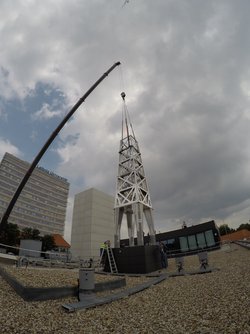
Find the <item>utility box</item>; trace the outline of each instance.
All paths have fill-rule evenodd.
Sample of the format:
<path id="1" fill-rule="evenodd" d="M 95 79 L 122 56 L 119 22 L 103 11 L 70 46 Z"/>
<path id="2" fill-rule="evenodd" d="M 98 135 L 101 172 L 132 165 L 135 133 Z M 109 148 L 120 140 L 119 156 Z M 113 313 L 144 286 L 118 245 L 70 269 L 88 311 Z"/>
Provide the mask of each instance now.
<path id="1" fill-rule="evenodd" d="M 118 272 L 120 273 L 141 274 L 150 273 L 161 269 L 161 265 L 159 247 L 158 245 L 151 245 L 147 246 L 137 246 L 121 248 L 112 248 Z M 105 266 L 104 271 L 110 272 L 110 267 L 108 257 L 106 257 Z"/>
<path id="2" fill-rule="evenodd" d="M 30 257 L 39 257 L 41 256 L 42 242 L 38 240 L 23 239 L 20 241 L 20 245 L 19 256 Z"/>
<path id="3" fill-rule="evenodd" d="M 80 293 L 84 293 L 93 292 L 95 288 L 94 271 L 94 269 L 92 268 L 84 268 L 79 270 L 79 291 Z"/>

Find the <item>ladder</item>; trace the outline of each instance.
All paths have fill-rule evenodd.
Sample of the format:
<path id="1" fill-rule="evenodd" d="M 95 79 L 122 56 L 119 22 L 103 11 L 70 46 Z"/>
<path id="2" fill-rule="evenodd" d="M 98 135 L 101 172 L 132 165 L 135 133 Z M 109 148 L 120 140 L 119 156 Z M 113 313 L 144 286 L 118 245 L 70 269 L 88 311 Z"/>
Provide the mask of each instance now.
<path id="1" fill-rule="evenodd" d="M 116 264 L 113 253 L 112 248 L 111 249 L 109 242 L 106 247 L 108 258 L 110 269 L 110 270 L 112 274 L 114 273 L 118 273 L 117 267 Z"/>
<path id="2" fill-rule="evenodd" d="M 105 256 L 107 255 L 108 260 L 110 269 L 111 274 L 112 273 L 118 273 L 117 267 L 116 264 L 113 253 L 111 246 L 110 248 L 110 243 L 106 243 L 105 246 L 106 247 L 102 249 L 101 258 L 100 256 L 100 261 L 99 265 L 102 266 L 102 265 L 105 266 Z"/>

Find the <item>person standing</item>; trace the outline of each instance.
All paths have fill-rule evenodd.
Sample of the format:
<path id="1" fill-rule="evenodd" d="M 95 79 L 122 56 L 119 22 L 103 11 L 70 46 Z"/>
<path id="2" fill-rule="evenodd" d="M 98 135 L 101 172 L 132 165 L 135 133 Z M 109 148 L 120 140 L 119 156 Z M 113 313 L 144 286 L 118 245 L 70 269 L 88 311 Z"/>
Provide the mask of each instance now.
<path id="1" fill-rule="evenodd" d="M 106 242 L 102 242 L 104 243 L 101 243 L 100 248 L 100 258 L 102 256 L 104 251 L 106 247 Z"/>
<path id="2" fill-rule="evenodd" d="M 161 263 L 162 269 L 166 269 L 167 267 L 167 257 L 165 252 L 164 245 L 161 241 L 159 245 L 160 247 L 160 253 Z"/>

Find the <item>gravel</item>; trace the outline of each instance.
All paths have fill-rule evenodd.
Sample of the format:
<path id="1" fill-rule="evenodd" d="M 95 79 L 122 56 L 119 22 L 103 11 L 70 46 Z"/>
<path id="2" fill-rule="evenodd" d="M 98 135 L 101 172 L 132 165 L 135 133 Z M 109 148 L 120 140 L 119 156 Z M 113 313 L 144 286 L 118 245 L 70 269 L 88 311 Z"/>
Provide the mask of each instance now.
<path id="1" fill-rule="evenodd" d="M 250 334 L 250 251 L 233 244 L 230 249 L 226 248 L 209 253 L 209 263 L 211 267 L 220 269 L 207 274 L 182 276 L 169 278 L 161 283 L 139 293 L 115 302 L 91 309 L 78 311 L 74 313 L 68 313 L 62 308 L 62 304 L 77 302 L 75 297 L 39 302 L 24 302 L 0 276 L 0 333 L 17 333 L 52 334 L 75 333 L 126 333 L 130 334 L 159 333 L 179 334 L 183 333 L 206 334 L 216 334 L 220 333 L 227 334 Z M 28 268 L 22 269 L 8 266 L 6 269 L 21 282 L 27 286 L 64 286 L 76 284 L 78 272 L 73 270 L 45 269 Z M 188 270 L 198 269 L 198 256 L 190 256 L 185 259 L 184 269 Z M 141 283 L 149 278 L 126 277 L 128 287 Z M 95 280 L 98 281 L 118 278 L 108 275 L 95 275 Z M 176 271 L 174 259 L 169 259 L 168 273 Z"/>

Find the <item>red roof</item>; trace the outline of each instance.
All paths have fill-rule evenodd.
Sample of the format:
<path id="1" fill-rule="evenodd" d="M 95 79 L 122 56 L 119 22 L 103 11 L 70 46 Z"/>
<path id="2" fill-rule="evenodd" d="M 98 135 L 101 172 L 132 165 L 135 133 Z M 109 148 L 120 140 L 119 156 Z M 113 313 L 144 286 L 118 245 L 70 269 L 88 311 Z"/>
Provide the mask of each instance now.
<path id="1" fill-rule="evenodd" d="M 221 236 L 221 240 L 224 241 L 226 240 L 233 241 L 248 239 L 250 240 L 250 231 L 247 230 L 247 229 L 244 229 L 240 230 L 233 232 L 232 233 Z"/>
<path id="2" fill-rule="evenodd" d="M 53 234 L 54 241 L 56 246 L 59 247 L 70 248 L 70 246 L 64 239 L 61 235 L 57 234 Z"/>

